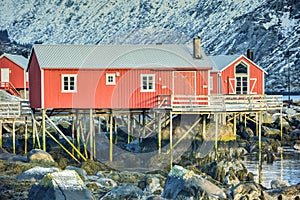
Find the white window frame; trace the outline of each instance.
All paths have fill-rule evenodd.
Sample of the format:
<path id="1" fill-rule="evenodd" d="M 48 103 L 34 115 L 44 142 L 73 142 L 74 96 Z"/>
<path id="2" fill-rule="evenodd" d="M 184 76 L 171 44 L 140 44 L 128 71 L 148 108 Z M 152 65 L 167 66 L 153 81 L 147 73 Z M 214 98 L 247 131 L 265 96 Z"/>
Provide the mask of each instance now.
<path id="1" fill-rule="evenodd" d="M 141 92 L 155 92 L 155 74 L 141 74 L 140 80 L 141 86 Z M 149 89 L 149 77 L 152 77 L 152 89 Z M 144 82 L 143 80 L 145 76 L 147 80 L 146 81 L 146 89 L 144 89 Z"/>
<path id="2" fill-rule="evenodd" d="M 66 93 L 67 92 L 77 92 L 77 74 L 63 74 L 61 75 L 62 79 L 61 77 L 62 92 Z M 74 79 L 74 88 L 72 91 L 70 88 L 71 84 L 70 83 L 70 78 L 73 77 Z M 69 78 L 68 79 L 68 89 L 65 89 L 64 80 L 65 77 Z"/>
<path id="3" fill-rule="evenodd" d="M 114 73 L 106 73 L 106 85 L 116 85 L 116 74 Z M 113 81 L 111 82 L 109 81 L 109 77 L 112 77 L 113 79 Z"/>

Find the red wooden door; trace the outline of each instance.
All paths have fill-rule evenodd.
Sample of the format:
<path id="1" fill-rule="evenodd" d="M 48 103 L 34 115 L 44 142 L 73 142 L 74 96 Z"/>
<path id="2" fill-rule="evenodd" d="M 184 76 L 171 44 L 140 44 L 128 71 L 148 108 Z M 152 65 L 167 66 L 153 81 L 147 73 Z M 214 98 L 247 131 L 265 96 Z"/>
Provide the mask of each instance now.
<path id="1" fill-rule="evenodd" d="M 192 71 L 175 71 L 173 74 L 173 94 L 176 95 L 196 95 L 196 72 Z"/>

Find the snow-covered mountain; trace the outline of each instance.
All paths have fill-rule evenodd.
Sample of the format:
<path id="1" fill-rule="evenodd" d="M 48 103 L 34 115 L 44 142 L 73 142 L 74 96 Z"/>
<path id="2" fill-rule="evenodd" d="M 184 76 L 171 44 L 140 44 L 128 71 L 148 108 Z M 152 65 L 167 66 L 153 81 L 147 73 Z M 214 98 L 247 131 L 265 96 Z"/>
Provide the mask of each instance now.
<path id="1" fill-rule="evenodd" d="M 27 51 L 32 43 L 77 43 L 88 44 L 125 43 L 190 43 L 192 38 L 198 36 L 202 39 L 202 45 L 208 54 L 214 55 L 221 54 L 241 54 L 251 47 L 255 53 L 255 61 L 268 72 L 266 86 L 269 91 L 287 90 L 288 62 L 290 66 L 292 91 L 300 91 L 300 0 L 294 0 L 176 0 L 172 1 L 162 0 L 105 0 L 101 1 L 93 0 L 0 0 L 0 51 L 8 51 L 12 53 L 18 48 L 18 52 Z M 289 60 L 287 55 L 290 49 Z"/>

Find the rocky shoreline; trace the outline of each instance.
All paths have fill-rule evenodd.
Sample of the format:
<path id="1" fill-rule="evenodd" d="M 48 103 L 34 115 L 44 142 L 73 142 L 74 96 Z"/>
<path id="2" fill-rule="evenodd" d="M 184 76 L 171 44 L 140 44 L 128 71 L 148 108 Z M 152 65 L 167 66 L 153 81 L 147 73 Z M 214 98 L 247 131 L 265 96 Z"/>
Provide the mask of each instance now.
<path id="1" fill-rule="evenodd" d="M 246 128 L 238 124 L 238 135 L 236 141 L 218 142 L 218 151 L 211 151 L 203 156 L 199 149 L 204 141 L 196 137 L 186 152 L 174 160 L 172 169 L 166 164 L 158 170 L 141 172 L 135 171 L 122 171 L 97 161 L 90 160 L 78 163 L 69 158 L 64 152 L 54 147 L 47 153 L 37 149 L 33 149 L 25 156 L 9 154 L 9 149 L 4 148 L 0 149 L 0 200 L 13 199 L 94 199 L 100 200 L 119 199 L 143 199 L 148 200 L 171 199 L 185 200 L 192 199 L 300 199 L 300 183 L 292 186 L 280 180 L 273 180 L 269 189 L 254 181 L 254 174 L 248 171 L 242 160 L 258 160 L 258 138 L 253 132 L 253 125 L 249 121 Z M 262 162 L 272 163 L 279 159 L 278 153 L 282 151 L 285 145 L 300 151 L 300 121 L 298 105 L 291 108 L 283 108 L 283 138 L 280 137 L 280 121 L 277 113 L 265 113 L 262 129 L 263 136 L 262 141 Z M 170 162 L 162 157 L 161 162 Z M 227 127 L 233 126 L 229 124 L 225 129 L 231 131 Z"/>

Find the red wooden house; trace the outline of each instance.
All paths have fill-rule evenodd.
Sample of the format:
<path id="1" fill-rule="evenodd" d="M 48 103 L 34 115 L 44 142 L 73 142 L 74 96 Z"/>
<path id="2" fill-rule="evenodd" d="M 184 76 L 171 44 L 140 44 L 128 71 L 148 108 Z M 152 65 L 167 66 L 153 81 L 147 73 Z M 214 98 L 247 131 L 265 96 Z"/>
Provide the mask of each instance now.
<path id="1" fill-rule="evenodd" d="M 264 94 L 264 77 L 265 71 L 254 63 L 251 58 L 252 54 L 248 53 L 247 57 L 243 55 L 231 55 L 209 56 L 213 64 L 213 69 L 210 74 L 210 84 L 211 94 Z"/>
<path id="2" fill-rule="evenodd" d="M 22 97 L 26 98 L 26 91 L 28 88 L 28 81 L 26 69 L 28 62 L 27 58 L 24 57 L 20 55 L 14 55 L 5 53 L 0 56 L 0 89 L 3 89 L 10 93 L 14 95 L 19 96 L 21 95 Z"/>
<path id="3" fill-rule="evenodd" d="M 206 96 L 210 94 L 209 87 L 209 70 L 212 69 L 210 60 L 204 53 L 200 47 L 200 39 L 194 39 L 194 52 L 185 45 L 162 44 L 154 45 L 57 45 L 37 44 L 33 46 L 28 66 L 30 94 L 30 104 L 32 108 L 85 108 L 108 109 L 144 109 L 157 107 L 159 102 L 159 96 L 184 95 L 198 96 L 202 94 Z"/>

